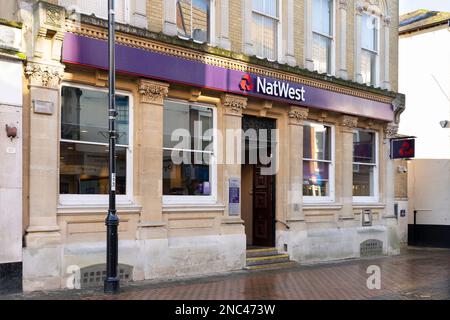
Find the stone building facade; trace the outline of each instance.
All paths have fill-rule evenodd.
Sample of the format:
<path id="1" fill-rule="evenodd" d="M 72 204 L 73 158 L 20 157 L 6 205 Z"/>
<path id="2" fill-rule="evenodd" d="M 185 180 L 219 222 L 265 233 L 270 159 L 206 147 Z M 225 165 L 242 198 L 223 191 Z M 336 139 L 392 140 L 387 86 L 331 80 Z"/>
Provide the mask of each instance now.
<path id="1" fill-rule="evenodd" d="M 135 280 L 162 278 L 238 270 L 246 267 L 247 246 L 275 247 L 300 263 L 360 257 L 365 243 L 378 245 L 381 254 L 398 254 L 399 244 L 394 206 L 393 162 L 389 158 L 389 139 L 395 136 L 405 97 L 397 92 L 397 49 L 398 1 L 366 0 L 353 1 L 279 0 L 268 1 L 234 0 L 118 0 L 117 5 L 117 104 L 119 108 L 118 168 L 119 260 L 124 279 Z M 15 19 L 21 21 L 26 55 L 24 66 L 24 134 L 23 217 L 24 223 L 23 284 L 26 291 L 72 287 L 74 276 L 80 275 L 82 283 L 92 270 L 101 270 L 105 260 L 105 217 L 107 209 L 107 153 L 105 141 L 107 76 L 107 32 L 106 9 L 98 2 L 56 1 L 16 1 Z M 275 134 L 266 140 L 256 135 L 257 150 L 267 142 L 270 146 L 268 157 L 278 168 L 272 175 L 264 175 L 261 163 L 228 161 L 252 140 L 242 140 L 242 129 L 276 129 Z M 194 165 L 176 164 L 170 156 L 181 150 L 189 155 L 198 154 L 213 160 Z M 193 144 L 182 148 L 173 144 L 169 136 L 180 127 L 194 134 Z M 192 125 L 196 121 L 213 130 L 211 134 L 193 132 Z M 202 148 L 208 141 L 210 149 Z"/>

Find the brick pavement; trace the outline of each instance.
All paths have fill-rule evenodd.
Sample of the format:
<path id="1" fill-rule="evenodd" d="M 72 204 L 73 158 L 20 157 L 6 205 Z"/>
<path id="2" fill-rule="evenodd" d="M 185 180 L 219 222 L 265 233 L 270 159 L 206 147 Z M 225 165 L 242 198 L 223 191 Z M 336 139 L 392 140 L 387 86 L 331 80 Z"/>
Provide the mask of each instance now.
<path id="1" fill-rule="evenodd" d="M 298 267 L 282 270 L 258 271 L 245 271 L 233 272 L 221 275 L 201 277 L 165 282 L 148 281 L 135 283 L 124 287 L 119 295 L 111 296 L 106 296 L 99 290 L 66 291 L 10 296 L 9 299 L 84 299 L 95 300 L 99 299 L 176 300 L 214 300 L 218 299 L 229 300 L 249 299 L 254 300 L 277 299 L 289 300 L 294 299 L 337 299 L 341 300 L 360 299 L 450 299 L 450 250 L 438 249 L 419 249 L 409 248 L 401 256 L 372 259 L 354 260 L 349 261 Z M 365 284 L 369 275 L 366 272 L 369 265 L 378 265 L 381 269 L 381 290 L 369 290 Z"/>

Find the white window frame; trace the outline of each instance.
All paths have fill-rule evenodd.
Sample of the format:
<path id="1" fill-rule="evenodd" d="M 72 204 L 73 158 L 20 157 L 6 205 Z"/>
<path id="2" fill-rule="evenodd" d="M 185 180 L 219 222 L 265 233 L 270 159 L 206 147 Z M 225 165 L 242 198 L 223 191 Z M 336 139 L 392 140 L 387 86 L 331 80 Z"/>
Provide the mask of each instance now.
<path id="1" fill-rule="evenodd" d="M 216 42 L 215 31 L 215 26 L 216 18 L 215 20 L 216 10 L 216 0 L 210 0 L 210 9 L 209 16 L 210 14 L 210 19 L 208 27 L 208 36 L 209 40 L 205 42 L 203 42 L 193 39 L 191 34 L 191 37 L 185 37 L 181 35 L 178 34 L 178 26 L 176 26 L 177 30 L 177 37 L 183 40 L 192 41 L 196 43 L 203 44 L 205 43 L 214 46 Z M 173 0 L 175 3 L 174 7 L 176 11 L 177 9 L 177 0 Z M 191 0 L 191 13 L 192 11 L 192 1 L 194 1 L 195 0 Z M 192 30 L 192 18 L 190 22 L 191 24 L 191 32 Z M 178 13 L 175 13 L 175 20 L 176 18 L 176 14 Z"/>
<path id="2" fill-rule="evenodd" d="M 354 129 L 354 133 L 357 133 L 358 131 L 371 132 L 375 134 L 375 142 L 374 140 L 375 148 L 375 164 L 353 162 L 354 154 L 352 154 L 352 169 L 354 164 L 360 165 L 371 166 L 374 168 L 373 175 L 373 187 L 374 191 L 373 196 L 353 196 L 353 203 L 357 204 L 372 203 L 377 203 L 379 200 L 379 171 L 380 173 L 379 166 L 379 133 L 373 130 L 361 129 Z M 352 170 L 352 181 L 353 179 L 353 168 Z M 352 187 L 353 189 L 353 182 Z"/>
<path id="3" fill-rule="evenodd" d="M 185 100 L 170 98 L 166 98 L 163 102 L 167 101 L 211 109 L 213 118 L 213 151 L 210 158 L 210 177 L 211 195 L 206 196 L 200 195 L 162 195 L 162 205 L 181 204 L 193 205 L 212 204 L 217 204 L 217 154 L 218 150 L 217 131 L 217 107 L 213 104 L 208 104 L 204 103 L 192 102 Z M 175 148 L 165 148 L 163 145 L 163 150 L 172 150 Z"/>
<path id="4" fill-rule="evenodd" d="M 116 22 L 126 24 L 130 24 L 131 19 L 129 18 L 131 17 L 130 10 L 130 1 L 133 1 L 131 0 L 121 0 L 124 1 L 124 20 L 117 20 L 117 16 L 116 18 Z M 77 11 L 79 10 L 76 11 L 83 14 L 90 15 L 95 14 L 96 17 L 102 19 L 107 20 L 108 18 L 108 14 L 107 12 L 106 16 L 100 15 L 98 15 L 93 12 L 87 12 L 83 10 L 82 10 L 81 6 L 78 5 L 78 0 L 76 5 L 65 6 L 66 5 L 62 4 L 62 0 L 59 0 L 58 3 L 59 5 L 64 5 L 67 9 L 76 8 L 73 6 L 77 6 L 75 7 L 81 10 Z M 90 0 L 93 1 L 98 1 L 96 0 Z"/>
<path id="5" fill-rule="evenodd" d="M 304 174 L 303 172 L 301 183 L 301 190 L 304 203 L 310 204 L 321 203 L 335 203 L 335 126 L 331 124 L 312 121 L 304 121 L 304 125 L 309 123 L 327 126 L 331 128 L 331 152 L 330 157 L 331 155 L 331 160 L 322 160 L 318 161 L 314 159 L 305 158 L 304 156 L 302 159 L 302 167 L 304 162 L 305 161 L 309 161 L 324 162 L 329 164 L 329 196 L 307 196 L 303 195 L 303 188 Z"/>
<path id="6" fill-rule="evenodd" d="M 361 59 L 360 65 L 361 63 L 360 69 L 362 69 L 362 57 L 363 51 L 369 52 L 370 53 L 375 54 L 375 70 L 371 70 L 374 74 L 374 83 L 372 83 L 372 80 L 368 83 L 363 82 L 365 85 L 370 86 L 378 87 L 380 82 L 380 57 L 381 47 L 380 49 L 381 41 L 380 43 L 381 32 L 380 27 L 381 29 L 380 17 L 366 11 L 362 13 L 362 14 L 376 19 L 377 26 L 376 45 L 376 51 L 370 49 L 364 48 L 363 49 L 362 42 L 362 36 L 363 38 L 362 30 L 362 26 L 361 29 L 361 44 L 360 61 Z M 361 24 L 363 20 L 364 19 L 361 19 Z"/>
<path id="7" fill-rule="evenodd" d="M 326 74 L 331 76 L 335 75 L 336 65 L 335 56 L 336 58 L 336 40 L 335 42 L 336 36 L 336 0 L 333 0 L 332 16 L 331 31 L 331 35 L 327 35 L 313 30 L 312 26 L 311 28 L 312 32 L 311 42 L 312 41 L 311 45 L 313 48 L 314 38 L 314 34 L 327 38 L 331 40 L 330 51 L 330 67 L 329 65 L 330 72 L 327 71 Z M 312 23 L 312 16 L 311 19 L 311 25 Z M 319 71 L 315 69 L 314 69 L 314 71 Z"/>
<path id="8" fill-rule="evenodd" d="M 256 54 L 256 50 L 254 49 L 255 56 L 259 59 L 266 59 L 269 61 L 273 62 L 280 61 L 283 56 L 282 51 L 283 50 L 282 45 L 282 9 L 282 0 L 278 0 L 278 17 L 275 17 L 253 9 L 253 1 L 251 0 L 251 11 L 250 18 L 251 16 L 250 26 L 252 25 L 253 21 L 253 13 L 278 21 L 276 25 L 277 29 L 276 34 L 276 42 L 275 46 L 276 52 L 275 59 L 270 59 L 266 57 L 259 56 Z M 243 22 L 243 26 L 245 29 L 245 22 Z M 253 46 L 255 45 L 254 43 Z"/>
<path id="9" fill-rule="evenodd" d="M 126 171 L 126 195 L 116 195 L 117 204 L 133 204 L 133 142 L 134 132 L 133 128 L 134 110 L 134 102 L 132 93 L 127 91 L 116 90 L 116 94 L 126 96 L 129 98 L 129 141 L 126 153 L 127 168 Z M 58 184 L 59 204 L 62 205 L 76 206 L 83 205 L 107 205 L 109 200 L 109 194 L 59 194 L 59 189 L 60 165 L 58 161 Z M 78 84 L 70 82 L 63 82 L 61 88 L 65 86 L 94 91 L 108 93 L 108 89 L 100 88 L 93 86 Z M 58 158 L 59 160 L 61 142 L 78 143 L 83 144 L 83 141 L 61 139 L 61 113 L 59 116 L 59 135 Z M 86 143 L 92 145 L 101 145 L 108 146 L 108 143 Z M 105 118 L 106 114 L 107 109 L 105 109 Z M 124 147 L 123 145 L 117 145 Z M 59 93 L 61 96 L 61 91 Z"/>

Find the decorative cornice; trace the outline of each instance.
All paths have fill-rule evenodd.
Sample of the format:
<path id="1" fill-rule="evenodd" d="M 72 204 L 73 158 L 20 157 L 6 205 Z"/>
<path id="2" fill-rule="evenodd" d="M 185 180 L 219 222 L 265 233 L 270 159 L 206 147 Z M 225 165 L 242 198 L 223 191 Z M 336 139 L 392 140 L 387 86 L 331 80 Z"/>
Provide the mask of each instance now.
<path id="1" fill-rule="evenodd" d="M 348 130 L 352 130 L 357 127 L 358 123 L 358 118 L 356 117 L 345 115 L 341 117 L 341 121 L 340 123 L 343 128 Z"/>
<path id="2" fill-rule="evenodd" d="M 37 86 L 51 88 L 58 88 L 63 78 L 64 74 L 64 68 L 61 66 L 55 66 L 40 64 L 41 63 L 28 62 L 25 69 L 25 73 L 29 78 L 31 86 Z"/>
<path id="3" fill-rule="evenodd" d="M 168 94 L 169 89 L 169 84 L 165 83 L 158 82 L 145 79 L 140 79 L 138 82 L 138 91 L 141 96 L 141 102 L 146 103 L 150 103 L 163 105 L 164 99 Z"/>
<path id="4" fill-rule="evenodd" d="M 370 100 L 391 104 L 393 97 L 348 87 L 338 84 L 315 79 L 289 72 L 285 72 L 270 68 L 249 63 L 241 60 L 224 57 L 178 46 L 159 41 L 121 32 L 116 32 L 116 41 L 118 44 L 177 57 L 223 68 L 256 74 L 268 77 L 275 78 L 285 81 L 300 83 L 313 87 Z M 101 27 L 85 24 L 76 24 L 66 19 L 66 31 L 71 33 L 102 40 L 107 40 L 107 30 Z"/>
<path id="5" fill-rule="evenodd" d="M 304 123 L 302 122 L 308 118 L 309 110 L 308 108 L 294 106 L 290 106 L 288 113 L 289 120 L 290 118 L 289 124 L 294 124 L 298 125 Z"/>
<path id="6" fill-rule="evenodd" d="M 394 138 L 397 136 L 399 125 L 395 123 L 391 122 L 387 124 L 384 129 L 384 138 L 387 139 Z"/>
<path id="7" fill-rule="evenodd" d="M 247 104 L 247 98 L 239 96 L 227 94 L 224 94 L 222 98 L 222 104 L 225 108 L 225 111 L 227 114 L 240 115 L 242 114 L 242 110 L 246 108 Z"/>

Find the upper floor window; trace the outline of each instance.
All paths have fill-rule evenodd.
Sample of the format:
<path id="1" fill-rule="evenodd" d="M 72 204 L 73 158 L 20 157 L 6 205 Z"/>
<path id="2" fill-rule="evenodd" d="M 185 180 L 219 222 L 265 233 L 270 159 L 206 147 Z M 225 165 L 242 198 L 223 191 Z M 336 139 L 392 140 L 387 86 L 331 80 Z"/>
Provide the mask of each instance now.
<path id="1" fill-rule="evenodd" d="M 329 201 L 333 200 L 334 173 L 333 164 L 333 127 L 319 123 L 305 122 L 303 129 L 303 195 L 305 201 L 312 200 L 324 200 Z"/>
<path id="2" fill-rule="evenodd" d="M 59 178 L 61 199 L 63 203 L 71 202 L 80 203 L 80 196 L 83 196 L 83 203 L 96 202 L 107 202 L 107 197 L 109 182 L 108 166 L 109 162 L 108 153 L 108 120 L 107 116 L 108 102 L 108 95 L 106 91 L 82 86 L 63 85 L 61 92 L 61 125 Z M 116 106 L 118 113 L 116 124 L 116 130 L 118 134 L 116 152 L 117 175 L 116 180 L 116 191 L 120 200 L 125 196 L 127 200 L 131 199 L 132 173 L 131 130 L 130 119 L 132 119 L 131 112 L 131 96 L 126 94 L 116 94 Z"/>
<path id="3" fill-rule="evenodd" d="M 376 132 L 358 129 L 354 131 L 353 138 L 353 196 L 355 201 L 363 202 L 376 201 L 377 197 L 378 183 L 378 166 L 377 143 L 377 137 Z"/>
<path id="4" fill-rule="evenodd" d="M 181 38 L 190 39 L 201 43 L 210 42 L 211 25 L 212 21 L 211 16 L 211 0 L 176 0 L 176 16 L 177 30 L 178 34 Z"/>
<path id="5" fill-rule="evenodd" d="M 93 14 L 97 17 L 104 19 L 108 19 L 108 1 L 97 1 L 75 0 L 59 0 L 59 4 L 63 6 L 69 10 L 74 10 L 77 12 L 89 15 Z M 129 17 L 130 5 L 130 0 L 115 0 L 115 18 L 117 22 L 122 23 L 129 23 L 130 21 Z"/>
<path id="6" fill-rule="evenodd" d="M 323 73 L 331 74 L 332 54 L 333 28 L 333 0 L 313 0 L 313 15 L 312 20 L 313 40 L 312 57 L 314 65 L 314 70 Z"/>
<path id="7" fill-rule="evenodd" d="M 377 64 L 378 56 L 379 52 L 378 47 L 379 29 L 378 24 L 378 17 L 364 13 L 362 16 L 361 39 L 361 72 L 362 78 L 364 83 L 368 85 L 376 85 L 377 79 Z"/>
<path id="8" fill-rule="evenodd" d="M 279 0 L 253 0 L 252 11 L 252 26 L 251 30 L 252 34 L 252 41 L 255 51 L 256 56 L 260 58 L 266 58 L 273 61 L 277 59 L 278 52 L 277 48 L 278 44 L 279 4 Z"/>

